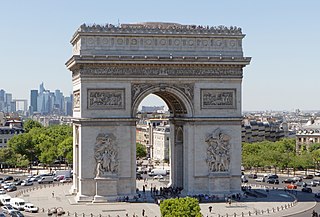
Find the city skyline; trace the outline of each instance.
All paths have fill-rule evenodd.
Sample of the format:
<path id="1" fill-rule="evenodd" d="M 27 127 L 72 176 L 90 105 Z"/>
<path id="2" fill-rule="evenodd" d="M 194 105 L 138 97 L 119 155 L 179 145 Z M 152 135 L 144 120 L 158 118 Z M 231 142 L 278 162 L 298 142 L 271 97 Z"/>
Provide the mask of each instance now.
<path id="1" fill-rule="evenodd" d="M 3 11 L 0 18 L 7 21 L 2 23 L 2 31 L 7 33 L 2 35 L 0 58 L 3 59 L 1 73 L 7 77 L 0 82 L 0 88 L 13 95 L 13 98 L 30 100 L 30 90 L 38 88 L 39 84 L 43 81 L 49 90 L 60 89 L 66 96 L 72 94 L 71 72 L 66 69 L 65 63 L 71 56 L 72 48 L 69 42 L 73 34 L 81 24 L 130 23 L 154 21 L 159 22 L 174 22 L 184 24 L 190 24 L 216 26 L 220 25 L 241 27 L 243 32 L 246 36 L 243 41 L 244 56 L 252 57 L 251 64 L 244 68 L 243 89 L 242 94 L 243 102 L 242 110 L 246 111 L 259 110 L 319 110 L 320 102 L 312 98 L 320 93 L 320 89 L 316 86 L 320 76 L 317 72 L 320 66 L 317 56 L 320 45 L 318 41 L 320 30 L 316 28 L 320 15 L 317 11 L 320 5 L 318 1 L 310 1 L 306 4 L 300 1 L 269 1 L 265 3 L 255 3 L 247 1 L 230 3 L 214 1 L 200 1 L 195 4 L 186 4 L 182 6 L 178 2 L 164 1 L 151 5 L 146 1 L 142 1 L 138 4 L 133 2 L 125 1 L 111 4 L 105 3 L 94 4 L 83 1 L 72 1 L 48 3 L 39 1 L 14 3 L 5 1 L 2 5 Z M 153 98 L 144 100 L 145 105 L 157 105 L 162 102 Z"/>

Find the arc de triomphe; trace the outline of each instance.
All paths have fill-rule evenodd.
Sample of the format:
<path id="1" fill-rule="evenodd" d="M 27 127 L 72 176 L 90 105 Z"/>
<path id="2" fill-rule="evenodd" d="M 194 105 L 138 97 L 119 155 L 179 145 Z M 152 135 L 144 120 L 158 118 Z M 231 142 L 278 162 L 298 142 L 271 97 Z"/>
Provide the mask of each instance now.
<path id="1" fill-rule="evenodd" d="M 244 67 L 250 63 L 251 58 L 243 56 L 242 41 L 244 35 L 239 27 L 208 27 L 170 23 L 142 23 L 140 24 L 123 24 L 116 26 L 108 24 L 104 26 L 96 25 L 89 26 L 84 24 L 76 31 L 72 38 L 73 54 L 66 64 L 68 69 L 72 71 L 74 106 L 73 110 L 74 148 L 74 177 L 72 189 L 77 201 L 90 201 L 97 202 L 114 200 L 117 196 L 134 195 L 136 191 L 136 112 L 141 101 L 149 94 L 154 94 L 162 98 L 168 105 L 171 115 L 170 119 L 171 129 L 170 140 L 171 186 L 183 187 L 183 194 L 226 194 L 240 191 L 241 183 L 241 85 Z"/>

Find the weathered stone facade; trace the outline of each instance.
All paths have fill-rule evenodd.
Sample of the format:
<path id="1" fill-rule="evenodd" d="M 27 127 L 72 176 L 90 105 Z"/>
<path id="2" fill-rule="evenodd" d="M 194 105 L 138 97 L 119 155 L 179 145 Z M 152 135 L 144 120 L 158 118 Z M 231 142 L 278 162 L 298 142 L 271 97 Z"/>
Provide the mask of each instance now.
<path id="1" fill-rule="evenodd" d="M 151 93 L 159 96 L 166 102 L 171 113 L 170 124 L 171 186 L 183 187 L 183 194 L 223 194 L 240 191 L 241 139 L 241 85 L 244 67 L 249 64 L 251 59 L 243 56 L 242 43 L 244 35 L 239 27 L 207 27 L 166 23 L 144 23 L 142 24 L 123 24 L 119 26 L 108 25 L 104 26 L 95 25 L 91 26 L 83 25 L 77 30 L 72 39 L 73 55 L 66 64 L 73 74 L 73 89 L 75 98 L 74 117 L 74 177 L 72 191 L 76 196 L 77 201 L 105 201 L 112 200 L 121 195 L 134 195 L 136 188 L 135 151 L 136 113 L 139 105 L 144 98 Z M 100 147 L 100 142 L 105 145 Z"/>

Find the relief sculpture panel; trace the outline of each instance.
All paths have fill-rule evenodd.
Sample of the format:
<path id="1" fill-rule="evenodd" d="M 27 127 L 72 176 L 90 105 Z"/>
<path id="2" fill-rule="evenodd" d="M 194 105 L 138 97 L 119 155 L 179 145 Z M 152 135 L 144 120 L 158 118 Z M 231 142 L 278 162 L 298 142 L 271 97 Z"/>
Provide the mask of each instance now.
<path id="1" fill-rule="evenodd" d="M 201 109 L 236 109 L 236 90 L 234 89 L 201 89 Z"/>
<path id="2" fill-rule="evenodd" d="M 88 89 L 88 109 L 93 109 L 91 110 L 100 109 L 125 109 L 125 89 Z"/>
<path id="3" fill-rule="evenodd" d="M 207 151 L 207 156 L 206 160 L 208 167 L 209 172 L 227 172 L 229 171 L 230 159 L 230 146 L 229 142 L 231 138 L 230 136 L 224 133 L 218 128 L 213 132 L 213 133 L 208 136 L 207 137 L 205 141 L 206 142 L 208 146 Z"/>
<path id="4" fill-rule="evenodd" d="M 102 133 L 98 134 L 94 148 L 94 154 L 96 162 L 96 174 L 95 174 L 97 178 L 102 177 L 106 177 L 112 175 L 117 175 L 118 171 L 119 162 L 118 157 L 118 148 L 116 142 L 116 137 L 112 134 L 107 134 Z"/>

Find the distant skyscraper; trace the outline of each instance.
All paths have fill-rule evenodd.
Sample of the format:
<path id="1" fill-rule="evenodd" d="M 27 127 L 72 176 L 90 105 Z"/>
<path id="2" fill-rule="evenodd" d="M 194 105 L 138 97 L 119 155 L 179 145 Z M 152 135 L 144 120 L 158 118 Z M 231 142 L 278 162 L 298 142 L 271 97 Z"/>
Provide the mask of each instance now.
<path id="1" fill-rule="evenodd" d="M 6 107 L 5 111 L 7 112 L 11 112 L 12 110 L 11 109 L 12 95 L 11 93 L 6 93 L 5 96 L 5 107 Z"/>
<path id="2" fill-rule="evenodd" d="M 30 113 L 33 114 L 33 112 L 39 111 L 37 109 L 37 104 L 38 90 L 31 90 L 30 95 L 30 104 L 31 108 L 30 109 Z"/>
<path id="3" fill-rule="evenodd" d="M 0 91 L 0 111 L 5 111 L 5 92 L 2 88 Z"/>
<path id="4" fill-rule="evenodd" d="M 45 90 L 43 82 L 40 84 L 39 90 L 39 94 L 42 94 Z"/>

